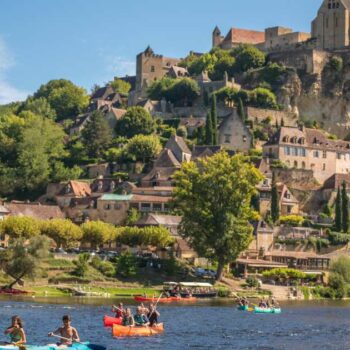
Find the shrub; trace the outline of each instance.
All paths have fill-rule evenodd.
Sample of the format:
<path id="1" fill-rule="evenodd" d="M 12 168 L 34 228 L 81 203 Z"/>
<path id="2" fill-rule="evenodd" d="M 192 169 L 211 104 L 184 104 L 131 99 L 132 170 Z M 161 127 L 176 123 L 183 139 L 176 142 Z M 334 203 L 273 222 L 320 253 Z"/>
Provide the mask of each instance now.
<path id="1" fill-rule="evenodd" d="M 339 233 L 335 232 L 330 232 L 328 236 L 328 238 L 331 244 L 334 245 L 344 245 L 349 243 L 350 241 L 350 235 L 348 234 Z"/>
<path id="2" fill-rule="evenodd" d="M 259 286 L 259 282 L 257 278 L 253 276 L 251 276 L 246 279 L 246 285 L 250 288 L 258 288 Z"/>
<path id="3" fill-rule="evenodd" d="M 97 270 L 101 272 L 104 276 L 109 277 L 115 277 L 116 273 L 116 270 L 114 264 L 108 261 L 103 261 L 98 257 L 95 256 L 92 260 L 91 263 L 92 266 Z"/>
<path id="4" fill-rule="evenodd" d="M 329 285 L 335 292 L 335 296 L 337 299 L 341 299 L 347 296 L 347 292 L 348 288 L 347 287 L 344 279 L 343 276 L 337 273 L 332 273 L 330 276 L 329 281 Z"/>
<path id="5" fill-rule="evenodd" d="M 133 255 L 128 252 L 126 252 L 121 255 L 117 260 L 117 273 L 123 277 L 132 277 L 136 275 L 137 271 L 137 260 Z"/>
<path id="6" fill-rule="evenodd" d="M 286 216 L 281 216 L 280 219 L 280 223 L 289 226 L 299 226 L 303 223 L 304 219 L 302 216 L 294 215 L 290 215 Z"/>
<path id="7" fill-rule="evenodd" d="M 330 269 L 333 274 L 337 274 L 341 276 L 343 276 L 342 277 L 346 283 L 350 283 L 350 258 L 349 258 L 345 256 L 342 256 L 340 257 L 332 263 Z"/>
<path id="8" fill-rule="evenodd" d="M 331 58 L 329 62 L 329 67 L 337 72 L 341 72 L 343 68 L 343 60 L 342 58 L 338 56 L 335 56 Z"/>

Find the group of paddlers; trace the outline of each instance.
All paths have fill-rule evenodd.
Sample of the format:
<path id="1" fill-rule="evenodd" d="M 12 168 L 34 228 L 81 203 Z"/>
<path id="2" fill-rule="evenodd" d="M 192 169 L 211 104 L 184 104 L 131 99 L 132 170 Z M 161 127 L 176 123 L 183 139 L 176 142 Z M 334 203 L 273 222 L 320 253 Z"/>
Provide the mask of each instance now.
<path id="1" fill-rule="evenodd" d="M 277 300 L 273 297 L 269 298 L 271 299 L 261 299 L 258 304 L 257 306 L 260 308 L 278 308 L 279 306 L 279 304 Z M 237 299 L 238 306 L 243 306 L 241 307 L 248 306 L 246 307 L 250 306 L 250 302 L 249 301 L 246 297 L 242 297 Z M 255 303 L 254 306 L 256 306 Z"/>
<path id="2" fill-rule="evenodd" d="M 55 331 L 48 334 L 49 337 L 56 337 L 60 339 L 59 343 L 53 344 L 64 348 L 71 345 L 74 342 L 80 342 L 79 334 L 75 328 L 71 326 L 71 317 L 68 315 L 64 315 L 62 319 L 63 325 Z M 11 320 L 11 326 L 6 329 L 4 333 L 10 337 L 10 341 L 9 343 L 20 347 L 22 345 L 26 344 L 26 335 L 21 318 L 18 316 L 13 316 Z"/>
<path id="3" fill-rule="evenodd" d="M 136 313 L 133 315 L 130 308 L 124 308 L 123 303 L 119 303 L 118 306 L 113 305 L 112 310 L 115 314 L 115 318 L 122 318 L 122 326 L 141 327 L 152 327 L 158 325 L 158 318 L 160 317 L 160 313 L 156 310 L 156 305 L 152 303 L 149 304 L 149 307 L 146 307 L 142 302 L 136 309 Z"/>

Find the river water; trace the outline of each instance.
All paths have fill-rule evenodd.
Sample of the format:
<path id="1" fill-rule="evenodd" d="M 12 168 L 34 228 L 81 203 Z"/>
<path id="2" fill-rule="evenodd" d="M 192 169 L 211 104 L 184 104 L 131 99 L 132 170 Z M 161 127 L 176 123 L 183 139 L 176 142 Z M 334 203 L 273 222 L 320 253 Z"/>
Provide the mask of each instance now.
<path id="1" fill-rule="evenodd" d="M 267 314 L 263 315 L 241 312 L 235 309 L 232 301 L 220 300 L 209 302 L 203 301 L 190 305 L 160 305 L 161 319 L 165 324 L 165 333 L 160 336 L 145 338 L 112 339 L 110 329 L 105 329 L 102 325 L 102 318 L 104 314 L 110 314 L 110 305 L 119 301 L 111 299 L 70 299 L 66 298 L 54 299 L 43 299 L 38 298 L 26 300 L 0 299 L 0 330 L 4 329 L 10 325 L 10 319 L 12 315 L 20 315 L 24 322 L 29 344 L 48 344 L 47 333 L 56 329 L 60 324 L 60 320 L 64 314 L 70 314 L 73 319 L 73 326 L 77 327 L 82 339 L 107 346 L 108 350 L 127 349 L 147 350 L 152 349 L 172 350 L 195 349 L 259 349 L 263 350 L 288 349 L 294 350 L 325 349 L 334 349 L 339 350 L 350 349 L 350 302 L 299 302 L 283 304 L 283 311 L 281 315 Z M 124 304 L 136 305 L 133 301 L 124 300 Z"/>

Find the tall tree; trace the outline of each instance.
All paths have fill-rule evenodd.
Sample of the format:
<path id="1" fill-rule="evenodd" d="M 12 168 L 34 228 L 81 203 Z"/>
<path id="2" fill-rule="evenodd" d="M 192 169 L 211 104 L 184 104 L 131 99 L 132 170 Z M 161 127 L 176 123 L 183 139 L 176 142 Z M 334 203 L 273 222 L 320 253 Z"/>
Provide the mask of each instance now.
<path id="1" fill-rule="evenodd" d="M 219 140 L 218 139 L 218 125 L 217 110 L 217 106 L 216 95 L 214 94 L 212 95 L 211 104 L 211 113 L 212 129 L 213 135 L 212 139 L 213 145 L 218 145 Z"/>
<path id="2" fill-rule="evenodd" d="M 213 145 L 213 126 L 211 118 L 211 114 L 209 112 L 206 119 L 205 132 L 205 141 L 206 145 Z"/>
<path id="3" fill-rule="evenodd" d="M 271 217 L 274 223 L 278 221 L 280 216 L 279 199 L 277 184 L 276 183 L 275 174 L 273 173 L 272 185 L 271 192 Z"/>
<path id="4" fill-rule="evenodd" d="M 243 122 L 245 122 L 246 118 L 245 113 L 243 102 L 241 98 L 239 98 L 238 101 L 238 114 Z"/>
<path id="5" fill-rule="evenodd" d="M 92 113 L 85 127 L 82 132 L 82 141 L 90 157 L 95 157 L 100 158 L 105 150 L 106 151 L 112 140 L 112 133 L 109 125 L 107 121 L 104 116 L 103 112 L 99 110 Z"/>
<path id="6" fill-rule="evenodd" d="M 222 278 L 224 266 L 235 261 L 238 257 L 250 244 L 252 237 L 252 228 L 248 221 L 254 217 L 256 212 L 251 209 L 251 199 L 256 191 L 255 187 L 262 178 L 261 173 L 242 155 L 229 156 L 226 152 L 220 152 L 211 157 L 202 159 L 197 163 L 191 162 L 183 164 L 181 170 L 175 174 L 176 187 L 174 193 L 174 200 L 182 214 L 182 220 L 180 228 L 180 233 L 196 251 L 201 256 L 218 262 L 217 277 L 218 281 Z"/>
<path id="7" fill-rule="evenodd" d="M 338 186 L 338 190 L 335 205 L 335 228 L 337 232 L 341 232 L 342 228 L 342 201 L 340 188 Z"/>
<path id="8" fill-rule="evenodd" d="M 342 184 L 341 198 L 342 200 L 342 228 L 343 232 L 347 233 L 349 230 L 349 199 L 347 193 L 347 186 L 345 180 Z"/>

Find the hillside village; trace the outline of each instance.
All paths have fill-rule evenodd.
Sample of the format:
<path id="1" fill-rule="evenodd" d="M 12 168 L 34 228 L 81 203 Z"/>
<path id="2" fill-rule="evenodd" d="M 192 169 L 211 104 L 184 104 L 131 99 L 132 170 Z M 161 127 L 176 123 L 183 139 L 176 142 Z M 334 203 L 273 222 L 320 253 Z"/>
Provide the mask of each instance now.
<path id="1" fill-rule="evenodd" d="M 211 35 L 212 50 L 207 53 L 190 52 L 186 58 L 167 58 L 148 47 L 136 56 L 136 76 L 114 77 L 106 86 L 95 86 L 89 96 L 73 84 L 62 79 L 45 84 L 25 102 L 0 107 L 0 221 L 12 216 L 27 216 L 42 220 L 67 218 L 78 225 L 92 221 L 102 221 L 116 226 L 165 227 L 175 240 L 174 251 L 176 258 L 200 265 L 203 260 L 180 233 L 181 218 L 172 198 L 176 183 L 174 176 L 184 163 L 201 161 L 225 150 L 231 156 L 242 152 L 263 175 L 251 204 L 260 216 L 252 222 L 254 239 L 250 245 L 232 265 L 241 276 L 276 268 L 288 267 L 321 274 L 329 269 L 332 259 L 349 252 L 349 225 L 339 213 L 347 205 L 350 192 L 350 108 L 348 100 L 350 61 L 350 2 L 343 0 L 324 0 L 311 24 L 311 33 L 295 32 L 291 29 L 282 27 L 267 28 L 264 32 L 231 27 L 225 37 L 217 25 Z M 36 146 L 35 138 L 48 141 L 33 155 L 27 155 Z M 3 235 L 0 244 L 6 247 L 9 238 Z M 74 97 L 68 104 L 66 91 L 70 91 Z M 47 128 L 47 133 L 37 134 L 35 129 Z M 23 179 L 32 185 L 22 186 Z M 56 99 L 61 92 L 64 98 Z"/>

